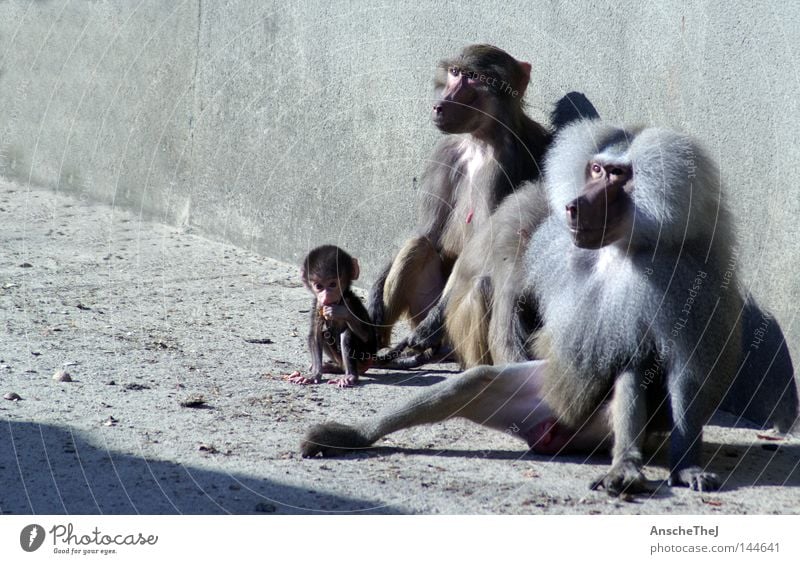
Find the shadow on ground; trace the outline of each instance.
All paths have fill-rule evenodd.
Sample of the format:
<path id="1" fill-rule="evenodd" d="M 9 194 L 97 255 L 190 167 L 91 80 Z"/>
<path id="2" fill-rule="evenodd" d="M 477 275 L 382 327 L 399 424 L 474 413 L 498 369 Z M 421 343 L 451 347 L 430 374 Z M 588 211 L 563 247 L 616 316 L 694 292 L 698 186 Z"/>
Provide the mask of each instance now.
<path id="1" fill-rule="evenodd" d="M 0 511 L 5 514 L 247 514 L 357 513 L 362 512 L 391 514 L 401 512 L 391 507 L 377 507 L 375 502 L 337 496 L 265 480 L 230 474 L 119 453 L 100 448 L 85 441 L 79 432 L 63 427 L 6 421 L 0 424 L 0 444 L 5 445 L 0 453 Z"/>
<path id="2" fill-rule="evenodd" d="M 731 445 L 712 442 L 703 444 L 703 459 L 708 461 L 707 469 L 718 474 L 723 480 L 723 491 L 730 491 L 745 487 L 765 487 L 769 486 L 800 487 L 800 445 L 790 445 L 775 443 L 756 445 Z M 434 449 L 394 447 L 374 447 L 359 451 L 341 458 L 378 457 L 400 454 L 410 456 L 428 456 L 432 458 L 454 458 L 515 461 L 527 460 L 552 464 L 566 463 L 583 464 L 589 461 L 610 465 L 610 456 L 600 453 L 588 457 L 584 455 L 539 455 L 522 450 Z M 651 458 L 645 466 L 645 473 L 648 466 L 668 468 L 668 456 L 665 448 L 658 452 L 650 452 Z"/>

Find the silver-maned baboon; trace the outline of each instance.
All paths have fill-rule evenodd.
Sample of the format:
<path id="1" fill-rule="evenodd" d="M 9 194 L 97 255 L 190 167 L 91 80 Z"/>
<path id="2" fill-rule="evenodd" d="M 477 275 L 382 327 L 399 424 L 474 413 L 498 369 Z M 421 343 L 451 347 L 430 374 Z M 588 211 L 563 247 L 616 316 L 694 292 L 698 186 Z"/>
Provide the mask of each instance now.
<path id="1" fill-rule="evenodd" d="M 704 490 L 719 487 L 718 478 L 700 466 L 702 427 L 718 406 L 735 375 L 741 349 L 741 314 L 743 305 L 732 256 L 735 239 L 717 169 L 701 147 L 687 136 L 661 129 L 624 129 L 585 121 L 570 128 L 561 136 L 548 164 L 548 196 L 555 213 L 536 234 L 528 250 L 529 280 L 540 302 L 543 327 L 536 337 L 534 354 L 548 362 L 543 395 L 565 425 L 576 427 L 586 421 L 604 403 L 612 399 L 614 441 L 612 469 L 595 484 L 613 493 L 645 490 L 641 449 L 647 430 L 662 429 L 670 431 L 670 483 Z"/>

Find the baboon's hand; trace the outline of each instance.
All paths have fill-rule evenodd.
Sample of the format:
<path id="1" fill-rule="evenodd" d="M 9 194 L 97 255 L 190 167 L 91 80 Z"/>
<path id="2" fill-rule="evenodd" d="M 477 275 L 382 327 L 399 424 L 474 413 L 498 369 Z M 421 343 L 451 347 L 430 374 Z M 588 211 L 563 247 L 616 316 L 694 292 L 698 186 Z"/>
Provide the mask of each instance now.
<path id="1" fill-rule="evenodd" d="M 653 491 L 642 472 L 639 464 L 633 461 L 628 460 L 624 460 L 612 466 L 610 471 L 593 482 L 590 487 L 594 490 L 603 489 L 610 495 L 615 497 L 626 494 L 648 493 Z"/>
<path id="2" fill-rule="evenodd" d="M 352 315 L 347 306 L 343 305 L 322 306 L 322 315 L 325 319 L 330 321 L 345 320 L 349 319 Z"/>
<path id="3" fill-rule="evenodd" d="M 328 380 L 328 384 L 335 385 L 340 388 L 352 387 L 358 384 L 358 377 L 353 375 L 346 375 L 346 376 L 339 378 L 332 379 Z"/>
<path id="4" fill-rule="evenodd" d="M 697 466 L 693 466 L 671 472 L 668 482 L 669 486 L 680 486 L 689 487 L 693 490 L 702 492 L 705 491 L 714 491 L 719 489 L 721 485 L 720 479 L 717 474 L 710 472 L 706 472 L 701 468 Z"/>
<path id="5" fill-rule="evenodd" d="M 304 376 L 300 371 L 296 371 L 288 375 L 284 376 L 284 379 L 290 382 L 303 385 L 312 384 L 316 384 L 321 383 L 322 379 L 321 375 L 317 374 L 313 374 L 308 376 Z"/>
<path id="6" fill-rule="evenodd" d="M 401 357 L 408 347 L 406 338 L 404 339 L 392 347 L 387 347 L 379 351 L 378 352 L 375 359 L 379 364 L 389 363 L 396 360 Z"/>

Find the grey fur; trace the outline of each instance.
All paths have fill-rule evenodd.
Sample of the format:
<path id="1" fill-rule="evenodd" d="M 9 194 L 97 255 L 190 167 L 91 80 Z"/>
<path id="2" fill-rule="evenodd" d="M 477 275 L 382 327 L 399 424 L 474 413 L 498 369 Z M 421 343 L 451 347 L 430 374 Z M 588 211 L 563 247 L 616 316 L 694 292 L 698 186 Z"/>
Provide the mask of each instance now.
<path id="1" fill-rule="evenodd" d="M 734 272 L 728 272 L 734 238 L 731 219 L 724 203 L 717 168 L 698 144 L 686 135 L 661 129 L 621 128 L 594 121 L 581 121 L 561 132 L 546 162 L 546 182 L 553 214 L 533 238 L 527 252 L 529 278 L 540 305 L 543 327 L 535 341 L 534 354 L 550 361 L 544 399 L 568 425 L 577 425 L 585 420 L 614 395 L 614 467 L 601 484 L 613 493 L 641 490 L 642 478 L 630 469 L 641 467 L 641 446 L 646 429 L 660 429 L 666 420 L 671 436 L 671 466 L 673 483 L 703 487 L 711 487 L 716 481 L 698 468 L 702 426 L 720 403 L 736 372 L 741 344 L 741 297 Z M 634 216 L 629 236 L 597 250 L 577 248 L 573 243 L 562 209 L 582 191 L 590 158 L 632 166 Z"/>

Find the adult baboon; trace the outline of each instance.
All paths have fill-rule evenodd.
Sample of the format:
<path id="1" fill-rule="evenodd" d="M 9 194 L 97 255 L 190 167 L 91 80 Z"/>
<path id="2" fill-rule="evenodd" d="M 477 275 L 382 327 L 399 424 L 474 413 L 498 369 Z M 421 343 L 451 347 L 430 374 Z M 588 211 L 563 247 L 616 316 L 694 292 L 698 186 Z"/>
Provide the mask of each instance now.
<path id="1" fill-rule="evenodd" d="M 531 235 L 549 214 L 549 206 L 541 182 L 526 182 L 512 196 L 506 198 L 485 223 L 477 228 L 473 237 L 460 254 L 440 300 L 416 328 L 392 349 L 390 356 L 395 357 L 407 348 L 421 351 L 410 364 L 422 363 L 430 357 L 425 352 L 435 350 L 444 342 L 452 344 L 457 359 L 465 369 L 481 364 L 500 364 L 530 360 L 527 342 L 538 327 L 538 316 L 534 296 L 524 282 L 524 253 Z M 549 118 L 557 132 L 576 120 L 599 118 L 598 113 L 589 100 L 580 92 L 569 92 L 556 102 Z"/>
<path id="2" fill-rule="evenodd" d="M 392 327 L 401 316 L 407 316 L 414 327 L 437 302 L 458 256 L 477 228 L 485 223 L 497 206 L 523 182 L 539 177 L 539 163 L 550 140 L 550 133 L 523 112 L 523 97 L 530 78 L 531 65 L 516 60 L 501 49 L 487 45 L 467 46 L 458 56 L 439 63 L 435 80 L 436 100 L 433 106 L 432 119 L 437 128 L 445 134 L 435 148 L 423 177 L 417 234 L 405 243 L 392 262 L 384 268 L 371 290 L 368 305 L 370 316 L 379 329 L 379 346 L 389 345 Z"/>

